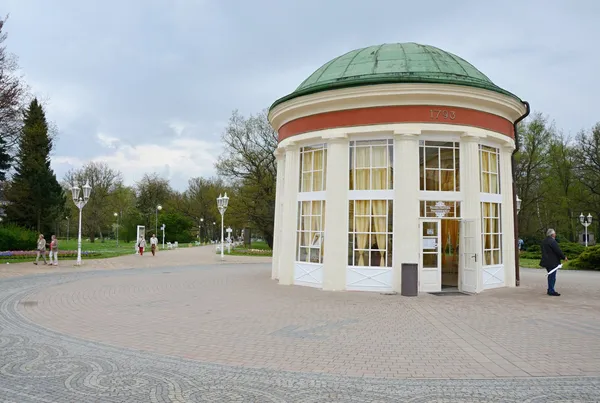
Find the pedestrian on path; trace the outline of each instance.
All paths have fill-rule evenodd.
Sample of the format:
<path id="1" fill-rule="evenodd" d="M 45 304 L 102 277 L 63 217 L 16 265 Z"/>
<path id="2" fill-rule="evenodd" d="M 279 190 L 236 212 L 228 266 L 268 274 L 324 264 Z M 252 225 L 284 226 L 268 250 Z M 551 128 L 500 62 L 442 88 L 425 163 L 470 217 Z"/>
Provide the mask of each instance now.
<path id="1" fill-rule="evenodd" d="M 50 265 L 58 266 L 58 241 L 55 234 L 51 236 L 50 251 L 49 255 Z"/>
<path id="2" fill-rule="evenodd" d="M 155 256 L 155 253 L 157 248 L 158 240 L 155 234 L 153 234 L 150 240 L 151 246 L 151 251 L 153 256 Z"/>
<path id="3" fill-rule="evenodd" d="M 46 242 L 43 234 L 40 234 L 38 240 L 37 244 L 36 257 L 34 264 L 37 265 L 39 259 L 41 255 L 42 257 L 45 265 L 47 265 L 46 254 Z"/>
<path id="4" fill-rule="evenodd" d="M 146 242 L 143 236 L 140 236 L 140 238 L 137 243 L 137 245 L 139 252 L 140 255 L 143 256 L 144 249 L 146 245 Z"/>
<path id="5" fill-rule="evenodd" d="M 541 247 L 542 257 L 540 262 L 540 266 L 545 268 L 548 273 L 548 285 L 547 294 L 551 296 L 560 296 L 561 294 L 555 291 L 556 275 L 562 260 L 568 261 L 568 258 L 563 253 L 556 239 L 556 233 L 554 229 L 548 229 L 546 238 L 542 242 Z"/>

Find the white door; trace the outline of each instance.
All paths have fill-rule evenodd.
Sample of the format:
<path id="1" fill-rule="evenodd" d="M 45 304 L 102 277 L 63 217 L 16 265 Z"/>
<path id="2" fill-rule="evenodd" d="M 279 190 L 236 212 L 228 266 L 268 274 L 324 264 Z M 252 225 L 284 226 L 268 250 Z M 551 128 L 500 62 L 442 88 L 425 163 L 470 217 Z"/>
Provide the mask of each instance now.
<path id="1" fill-rule="evenodd" d="M 462 291 L 474 293 L 477 291 L 477 270 L 479 257 L 477 252 L 475 235 L 477 222 L 472 219 L 461 220 L 461 231 L 460 229 L 461 240 L 459 247 L 461 262 L 460 284 L 459 289 Z"/>
<path id="2" fill-rule="evenodd" d="M 422 292 L 437 292 L 441 291 L 441 245 L 440 220 L 423 220 L 421 223 L 421 253 L 419 289 Z"/>

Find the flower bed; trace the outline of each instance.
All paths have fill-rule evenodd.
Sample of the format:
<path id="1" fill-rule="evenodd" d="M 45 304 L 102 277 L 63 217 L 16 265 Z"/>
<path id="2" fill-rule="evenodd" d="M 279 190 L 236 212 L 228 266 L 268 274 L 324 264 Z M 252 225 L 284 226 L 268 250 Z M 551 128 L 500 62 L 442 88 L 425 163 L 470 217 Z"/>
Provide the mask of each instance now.
<path id="1" fill-rule="evenodd" d="M 32 251 L 4 251 L 0 252 L 0 259 L 5 260 L 35 258 L 38 252 L 34 250 Z M 58 257 L 60 258 L 77 257 L 77 250 L 58 250 Z M 101 256 L 101 253 L 96 251 L 81 251 L 82 257 L 88 257 Z"/>

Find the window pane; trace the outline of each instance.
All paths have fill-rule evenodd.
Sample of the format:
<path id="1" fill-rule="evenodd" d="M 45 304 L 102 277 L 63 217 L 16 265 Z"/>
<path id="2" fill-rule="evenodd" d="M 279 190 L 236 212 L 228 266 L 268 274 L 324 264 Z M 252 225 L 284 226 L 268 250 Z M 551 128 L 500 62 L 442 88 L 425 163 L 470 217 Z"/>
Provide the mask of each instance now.
<path id="1" fill-rule="evenodd" d="M 440 184 L 439 173 L 441 173 L 437 170 L 431 170 L 427 169 L 426 172 L 426 186 L 425 190 L 430 191 L 439 191 L 440 189 Z"/>
<path id="2" fill-rule="evenodd" d="M 433 268 L 438 267 L 438 257 L 437 253 L 433 254 L 423 254 L 423 267 L 428 268 Z"/>
<path id="3" fill-rule="evenodd" d="M 368 147 L 357 147 L 355 150 L 356 159 L 355 163 L 355 167 L 358 168 L 368 168 L 371 166 L 370 161 L 370 148 Z"/>
<path id="4" fill-rule="evenodd" d="M 383 190 L 388 189 L 387 168 L 373 168 L 372 171 L 372 190 Z"/>
<path id="5" fill-rule="evenodd" d="M 498 188 L 498 178 L 496 174 L 490 174 L 490 190 L 489 188 L 490 193 L 498 194 L 499 193 Z"/>
<path id="6" fill-rule="evenodd" d="M 485 251 L 484 254 L 484 265 L 490 265 L 492 264 L 492 260 L 491 251 Z"/>
<path id="7" fill-rule="evenodd" d="M 497 154 L 493 153 L 494 154 L 490 154 L 490 172 L 497 173 L 498 171 L 498 161 Z"/>
<path id="8" fill-rule="evenodd" d="M 303 172 L 312 171 L 313 169 L 313 161 L 312 163 L 313 157 L 313 153 L 311 152 L 303 152 L 302 155 L 302 170 Z"/>
<path id="9" fill-rule="evenodd" d="M 356 232 L 361 232 L 365 233 L 370 232 L 371 228 L 370 227 L 370 218 L 368 217 L 357 217 L 355 218 L 356 226 Z"/>
<path id="10" fill-rule="evenodd" d="M 500 250 L 494 250 L 492 254 L 493 262 L 492 264 L 501 264 L 501 258 L 500 260 L 501 253 L 500 255 Z"/>
<path id="11" fill-rule="evenodd" d="M 387 147 L 383 146 L 379 147 L 372 147 L 372 162 L 371 167 L 378 167 L 387 168 L 388 164 L 387 163 Z"/>
<path id="12" fill-rule="evenodd" d="M 354 189 L 357 190 L 370 190 L 370 169 L 356 169 L 355 172 L 355 184 Z"/>
<path id="13" fill-rule="evenodd" d="M 439 168 L 439 149 L 437 148 L 426 147 L 425 149 L 425 153 L 426 167 L 429 168 Z"/>
<path id="14" fill-rule="evenodd" d="M 454 149 L 440 149 L 440 168 L 445 169 L 454 169 Z"/>
<path id="15" fill-rule="evenodd" d="M 441 172 L 440 170 L 441 178 L 441 190 L 444 191 L 454 191 L 454 171 L 446 170 L 442 170 Z"/>
<path id="16" fill-rule="evenodd" d="M 302 176 L 302 191 L 304 192 L 308 192 L 312 191 L 311 182 L 312 177 L 312 173 L 310 172 L 306 173 L 305 172 Z"/>

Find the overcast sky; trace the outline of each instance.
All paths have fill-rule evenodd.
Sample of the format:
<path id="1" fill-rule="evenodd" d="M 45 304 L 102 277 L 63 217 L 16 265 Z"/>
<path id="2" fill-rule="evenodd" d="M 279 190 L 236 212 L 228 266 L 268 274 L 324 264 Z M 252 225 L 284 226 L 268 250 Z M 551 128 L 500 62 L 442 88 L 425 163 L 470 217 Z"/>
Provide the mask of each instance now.
<path id="1" fill-rule="evenodd" d="M 457 54 L 474 65 L 498 85 L 531 102 L 533 110 L 548 114 L 565 134 L 573 134 L 600 121 L 600 0 L 461 1 L 293 0 L 264 1 L 256 0 L 1 0 L 0 14 L 11 14 L 5 27 L 8 50 L 16 54 L 30 89 L 46 104 L 48 119 L 56 124 L 59 133 L 52 164 L 60 180 L 69 168 L 77 168 L 89 160 L 105 161 L 123 173 L 126 183 L 132 184 L 146 172 L 155 172 L 171 180 L 172 187 L 184 191 L 189 177 L 214 175 L 214 163 L 220 151 L 219 137 L 232 111 L 237 108 L 244 114 L 256 113 L 295 89 L 307 76 L 330 59 L 353 49 L 382 43 L 415 42 L 432 45 Z"/>

